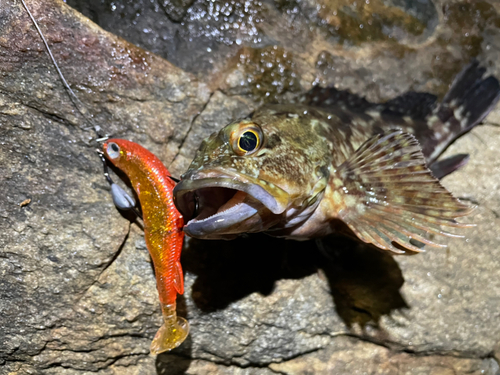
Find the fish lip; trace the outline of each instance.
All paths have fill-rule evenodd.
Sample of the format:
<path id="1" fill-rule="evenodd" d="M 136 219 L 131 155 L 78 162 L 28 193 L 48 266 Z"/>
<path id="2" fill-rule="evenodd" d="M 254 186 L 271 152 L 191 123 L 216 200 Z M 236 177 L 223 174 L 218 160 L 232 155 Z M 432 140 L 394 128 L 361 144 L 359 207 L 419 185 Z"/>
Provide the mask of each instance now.
<path id="1" fill-rule="evenodd" d="M 285 211 L 290 201 L 290 196 L 282 189 L 269 182 L 248 176 L 238 172 L 219 168 L 211 168 L 191 172 L 183 176 L 181 180 L 176 186 L 173 191 L 175 204 L 180 212 L 185 218 L 187 222 L 185 229 L 188 234 L 190 234 L 188 229 L 191 224 L 206 222 L 209 225 L 206 219 L 202 220 L 197 220 L 192 217 L 195 209 L 194 204 L 194 196 L 197 190 L 208 188 L 225 188 L 244 192 L 259 202 L 270 211 L 274 214 L 280 214 Z"/>
<path id="2" fill-rule="evenodd" d="M 188 222 L 184 228 L 184 232 L 191 237 L 200 238 L 218 238 L 212 235 L 224 235 L 226 230 L 230 230 L 234 226 L 254 216 L 259 211 L 255 208 L 244 204 L 238 204 L 233 206 L 227 210 L 204 219 L 199 220 L 193 219 Z"/>

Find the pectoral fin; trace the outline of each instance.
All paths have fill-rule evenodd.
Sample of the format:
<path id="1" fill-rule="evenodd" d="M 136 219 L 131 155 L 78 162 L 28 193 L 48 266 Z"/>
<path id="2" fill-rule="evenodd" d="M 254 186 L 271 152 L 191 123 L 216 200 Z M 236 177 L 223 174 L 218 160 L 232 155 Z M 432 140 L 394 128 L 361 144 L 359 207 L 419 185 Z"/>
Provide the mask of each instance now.
<path id="1" fill-rule="evenodd" d="M 362 241 L 373 244 L 377 247 L 399 253 L 403 253 L 393 243 L 414 251 L 423 251 L 411 243 L 416 241 L 435 247 L 446 247 L 427 239 L 429 233 L 447 236 L 460 237 L 442 230 L 441 227 L 466 227 L 471 225 L 458 223 L 455 218 L 468 215 L 474 208 L 462 203 L 443 187 L 426 166 L 420 146 L 414 136 L 400 131 L 376 135 L 363 144 L 356 152 L 337 169 L 333 189 L 337 192 L 336 196 L 344 202 L 338 215 Z"/>

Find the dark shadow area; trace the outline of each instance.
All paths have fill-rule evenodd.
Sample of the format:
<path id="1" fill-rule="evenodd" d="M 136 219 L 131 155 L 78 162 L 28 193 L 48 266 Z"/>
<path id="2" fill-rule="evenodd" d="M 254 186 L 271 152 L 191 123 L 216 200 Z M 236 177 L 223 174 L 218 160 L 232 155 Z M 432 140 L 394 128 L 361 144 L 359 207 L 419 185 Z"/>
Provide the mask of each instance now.
<path id="1" fill-rule="evenodd" d="M 400 293 L 400 289 L 405 281 L 401 271 L 393 256 L 388 253 L 374 247 L 340 235 L 326 237 L 322 242 L 323 247 L 328 259 L 319 266 L 324 272 L 329 282 L 331 292 L 337 313 L 349 328 L 356 323 L 363 327 L 369 324 L 378 325 L 382 316 L 390 315 L 392 311 L 409 307 Z"/>
<path id="2" fill-rule="evenodd" d="M 179 348 L 177 348 L 169 352 L 163 353 L 156 356 L 155 365 L 157 375 L 180 375 L 185 374 L 191 362 L 192 342 L 191 336 L 189 335 Z"/>
<path id="3" fill-rule="evenodd" d="M 273 290 L 275 281 L 285 278 L 299 279 L 315 272 L 318 253 L 315 243 L 310 241 L 305 242 L 287 241 L 275 238 L 262 234 L 256 234 L 238 238 L 231 241 L 212 241 L 191 239 L 183 252 L 181 261 L 185 270 L 197 275 L 192 292 L 195 303 L 202 311 L 209 312 L 225 308 L 231 303 L 245 297 L 254 292 L 258 292 L 264 295 L 269 295 Z"/>
<path id="4" fill-rule="evenodd" d="M 185 270 L 197 275 L 192 292 L 192 298 L 200 309 L 207 312 L 223 309 L 231 303 L 241 299 L 254 292 L 269 295 L 278 279 L 299 279 L 317 272 L 323 272 L 329 283 L 337 312 L 349 328 L 356 322 L 364 328 L 368 323 L 377 326 L 382 315 L 390 315 L 393 310 L 409 308 L 399 291 L 405 281 L 397 263 L 389 253 L 376 250 L 374 247 L 340 235 L 327 237 L 319 243 L 312 241 L 297 242 L 270 237 L 263 234 L 256 234 L 230 241 L 204 241 L 191 239 L 183 254 L 182 263 Z"/>

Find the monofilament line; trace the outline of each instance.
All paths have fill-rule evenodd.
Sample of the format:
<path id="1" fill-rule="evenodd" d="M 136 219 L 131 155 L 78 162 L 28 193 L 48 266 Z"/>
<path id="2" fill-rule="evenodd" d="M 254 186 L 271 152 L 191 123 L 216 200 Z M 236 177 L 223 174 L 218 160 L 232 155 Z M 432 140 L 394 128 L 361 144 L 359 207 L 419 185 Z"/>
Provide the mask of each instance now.
<path id="1" fill-rule="evenodd" d="M 32 21 L 44 44 L 52 62 L 55 67 L 58 74 L 64 86 L 68 92 L 69 96 L 75 107 L 78 111 L 84 118 L 93 128 L 99 138 L 103 137 L 100 126 L 99 126 L 89 117 L 82 111 L 80 107 L 85 108 L 85 106 L 79 99 L 73 91 L 66 80 L 60 69 L 58 64 L 55 59 L 52 53 L 47 41 L 42 32 L 37 22 L 27 6 L 24 0 L 20 0 Z"/>

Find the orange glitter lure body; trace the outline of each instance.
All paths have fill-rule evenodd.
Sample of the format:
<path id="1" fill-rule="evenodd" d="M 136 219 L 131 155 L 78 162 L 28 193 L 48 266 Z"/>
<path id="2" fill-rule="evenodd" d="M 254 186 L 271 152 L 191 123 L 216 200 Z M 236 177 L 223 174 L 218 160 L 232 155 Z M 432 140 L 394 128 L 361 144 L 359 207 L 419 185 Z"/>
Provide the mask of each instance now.
<path id="1" fill-rule="evenodd" d="M 174 205 L 172 192 L 175 184 L 171 179 L 169 171 L 156 156 L 138 144 L 121 139 L 110 139 L 103 146 L 104 155 L 118 168 L 124 172 L 130 180 L 133 188 L 137 194 L 142 208 L 146 244 L 153 262 L 156 276 L 157 285 L 164 323 L 157 333 L 151 345 L 151 353 L 156 354 L 170 350 L 180 345 L 188 335 L 189 329 L 188 323 L 184 318 L 176 316 L 176 296 L 184 292 L 183 275 L 180 261 L 180 257 L 184 236 L 182 229 L 184 224 L 183 218 Z"/>

